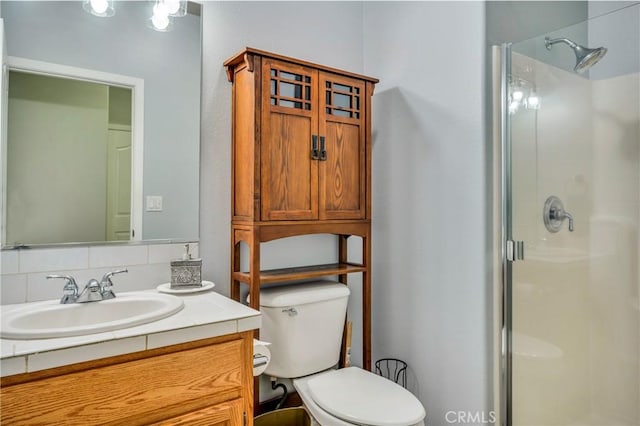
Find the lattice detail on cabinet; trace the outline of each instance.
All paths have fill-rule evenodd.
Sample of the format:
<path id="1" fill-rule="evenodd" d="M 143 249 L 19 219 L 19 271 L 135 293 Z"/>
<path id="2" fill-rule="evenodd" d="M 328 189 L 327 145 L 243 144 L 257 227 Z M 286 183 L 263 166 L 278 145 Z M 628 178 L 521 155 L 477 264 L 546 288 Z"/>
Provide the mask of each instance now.
<path id="1" fill-rule="evenodd" d="M 359 119 L 361 107 L 360 100 L 360 88 L 339 83 L 327 81 L 326 84 L 326 91 L 325 106 L 327 114 L 343 117 Z"/>
<path id="2" fill-rule="evenodd" d="M 300 74 L 280 70 L 275 68 L 270 68 L 270 99 L 271 105 L 298 109 L 311 110 L 311 76 Z"/>

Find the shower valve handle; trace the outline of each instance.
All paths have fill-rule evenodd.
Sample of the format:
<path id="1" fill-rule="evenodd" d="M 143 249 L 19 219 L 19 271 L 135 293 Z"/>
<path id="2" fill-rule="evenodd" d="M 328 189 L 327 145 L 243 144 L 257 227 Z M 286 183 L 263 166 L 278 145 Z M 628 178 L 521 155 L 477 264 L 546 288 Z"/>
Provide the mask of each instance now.
<path id="1" fill-rule="evenodd" d="M 550 217 L 553 221 L 553 219 L 560 220 L 558 221 L 562 222 L 566 219 L 568 219 L 568 230 L 573 233 L 574 227 L 574 223 L 573 216 L 569 213 L 562 209 L 557 209 L 557 210 L 552 208 L 550 212 Z"/>
<path id="2" fill-rule="evenodd" d="M 550 232 L 555 233 L 559 231 L 565 219 L 568 219 L 568 228 L 570 232 L 574 232 L 574 220 L 572 215 L 564 209 L 562 201 L 557 196 L 551 196 L 547 198 L 544 206 L 543 215 L 544 223 L 546 227 Z"/>
<path id="3" fill-rule="evenodd" d="M 571 214 L 565 211 L 563 216 L 569 220 L 568 227 L 569 231 L 572 232 L 574 231 L 574 222 L 573 218 Z"/>

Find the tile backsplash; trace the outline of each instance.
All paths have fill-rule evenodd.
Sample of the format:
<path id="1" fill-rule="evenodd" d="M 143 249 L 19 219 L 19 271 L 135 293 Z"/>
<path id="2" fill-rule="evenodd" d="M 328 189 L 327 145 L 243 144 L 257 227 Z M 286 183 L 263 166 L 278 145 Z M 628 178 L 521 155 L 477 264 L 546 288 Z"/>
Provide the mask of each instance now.
<path id="1" fill-rule="evenodd" d="M 118 275 L 113 278 L 115 292 L 153 289 L 158 285 L 170 281 L 170 260 L 180 258 L 184 252 L 184 243 L 166 244 L 72 247 L 68 248 L 49 248 L 1 251 L 0 282 L 0 305 L 11 304 L 61 298 L 64 281 L 45 279 L 50 274 L 73 275 L 81 290 L 90 278 L 100 279 L 104 273 L 121 268 L 127 268 L 129 273 Z M 190 243 L 190 252 L 197 258 L 199 251 L 198 243 Z"/>

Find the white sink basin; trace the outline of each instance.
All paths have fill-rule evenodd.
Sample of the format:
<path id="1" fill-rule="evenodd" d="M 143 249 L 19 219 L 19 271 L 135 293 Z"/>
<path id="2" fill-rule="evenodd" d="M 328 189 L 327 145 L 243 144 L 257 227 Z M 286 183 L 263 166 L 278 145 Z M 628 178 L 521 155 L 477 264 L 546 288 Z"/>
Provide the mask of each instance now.
<path id="1" fill-rule="evenodd" d="M 173 315 L 183 308 L 183 300 L 175 296 L 164 294 L 142 292 L 120 293 L 116 298 L 98 302 L 67 304 L 60 304 L 58 300 L 26 304 L 22 307 L 2 312 L 1 322 L 0 337 L 7 339 L 30 339 L 53 338 L 83 335 L 120 329 L 148 323 Z"/>

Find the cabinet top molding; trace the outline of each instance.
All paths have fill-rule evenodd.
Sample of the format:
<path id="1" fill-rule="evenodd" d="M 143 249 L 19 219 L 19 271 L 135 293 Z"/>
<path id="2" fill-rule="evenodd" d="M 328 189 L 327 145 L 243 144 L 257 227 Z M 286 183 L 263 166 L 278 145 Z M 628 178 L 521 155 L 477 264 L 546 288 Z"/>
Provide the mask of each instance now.
<path id="1" fill-rule="evenodd" d="M 246 64 L 250 72 L 253 68 L 252 55 L 262 56 L 309 67 L 337 74 L 355 78 L 374 83 L 378 83 L 379 79 L 326 66 L 310 62 L 265 51 L 249 47 L 247 47 L 223 63 L 227 70 L 228 81 L 233 82 L 234 69 L 240 65 Z"/>

